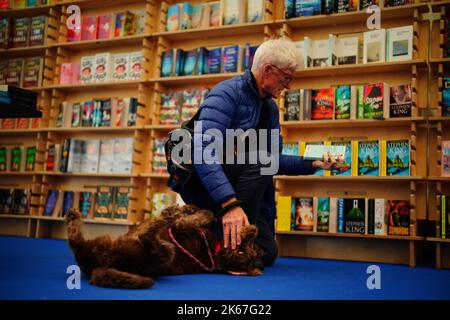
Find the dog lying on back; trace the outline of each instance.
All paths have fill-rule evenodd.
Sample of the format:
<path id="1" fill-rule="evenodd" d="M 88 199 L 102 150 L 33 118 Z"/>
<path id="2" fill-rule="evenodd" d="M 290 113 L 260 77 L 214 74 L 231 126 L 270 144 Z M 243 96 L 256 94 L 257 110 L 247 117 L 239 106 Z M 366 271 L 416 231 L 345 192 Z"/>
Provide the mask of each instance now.
<path id="1" fill-rule="evenodd" d="M 101 236 L 91 240 L 85 240 L 82 231 L 82 214 L 76 209 L 70 209 L 66 217 L 67 227 L 68 243 L 82 272 L 89 277 L 91 284 L 104 287 L 125 288 L 147 288 L 153 285 L 155 277 L 165 275 L 189 274 L 206 272 L 227 273 L 235 275 L 258 275 L 262 273 L 258 267 L 263 251 L 253 243 L 257 235 L 257 228 L 252 225 L 244 228 L 241 237 L 241 244 L 233 251 L 230 246 L 224 249 L 212 230 L 215 218 L 212 212 L 198 208 L 192 205 L 186 205 L 182 207 L 176 206 L 169 207 L 162 211 L 161 216 L 144 222 L 131 229 L 128 233 L 113 240 L 108 236 Z"/>

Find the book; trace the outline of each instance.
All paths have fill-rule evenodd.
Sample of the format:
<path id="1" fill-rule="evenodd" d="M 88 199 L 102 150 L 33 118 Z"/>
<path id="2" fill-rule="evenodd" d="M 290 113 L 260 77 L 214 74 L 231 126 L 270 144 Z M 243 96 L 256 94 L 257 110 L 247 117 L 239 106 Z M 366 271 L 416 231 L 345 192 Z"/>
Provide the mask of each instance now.
<path id="1" fill-rule="evenodd" d="M 101 127 L 102 125 L 102 105 L 101 100 L 95 99 L 94 101 L 93 99 L 93 103 L 92 122 L 92 127 Z"/>
<path id="2" fill-rule="evenodd" d="M 31 146 L 26 149 L 26 158 L 25 171 L 34 171 L 35 167 L 36 157 L 37 148 L 35 146 Z"/>
<path id="3" fill-rule="evenodd" d="M 293 201 L 295 201 L 295 230 L 306 231 L 313 231 L 314 219 L 313 198 L 294 198 Z"/>
<path id="4" fill-rule="evenodd" d="M 15 58 L 17 59 L 10 59 L 8 62 L 8 69 L 6 79 L 6 84 L 12 86 L 22 87 L 23 79 L 23 73 L 24 59 L 20 58 Z"/>
<path id="5" fill-rule="evenodd" d="M 410 83 L 404 85 L 390 86 L 390 105 L 389 116 L 390 118 L 411 117 L 412 113 L 411 111 L 412 107 L 412 92 Z"/>
<path id="6" fill-rule="evenodd" d="M 395 28 L 387 29 L 386 32 L 386 50 L 387 54 L 386 59 L 388 61 L 398 61 L 411 60 L 413 57 L 413 25 Z"/>
<path id="7" fill-rule="evenodd" d="M 284 121 L 296 121 L 300 120 L 300 89 L 291 89 L 293 90 L 288 90 L 285 95 L 285 101 L 284 99 L 285 106 Z"/>
<path id="8" fill-rule="evenodd" d="M 152 197 L 152 203 L 151 214 L 154 218 L 160 216 L 162 211 L 169 206 L 174 205 L 176 202 L 176 197 L 174 194 L 170 193 L 159 192 L 155 192 Z"/>
<path id="9" fill-rule="evenodd" d="M 358 176 L 379 176 L 379 166 L 380 158 L 379 141 L 358 141 Z"/>
<path id="10" fill-rule="evenodd" d="M 4 172 L 8 170 L 6 169 L 9 168 L 8 163 L 8 151 L 6 147 L 0 147 L 0 172 Z"/>
<path id="11" fill-rule="evenodd" d="M 94 206 L 94 193 L 89 191 L 84 191 L 79 193 L 79 208 L 80 212 L 82 215 L 83 219 L 90 218 L 92 218 Z"/>
<path id="12" fill-rule="evenodd" d="M 23 80 L 23 88 L 32 87 L 40 87 L 42 82 L 43 72 L 43 67 L 44 59 L 41 57 L 32 57 L 24 59 Z"/>
<path id="13" fill-rule="evenodd" d="M 385 62 L 386 30 L 384 29 L 375 30 L 364 32 L 363 37 L 364 40 L 363 45 L 363 63 L 370 63 Z"/>
<path id="14" fill-rule="evenodd" d="M 120 219 L 127 220 L 128 218 L 129 213 L 130 193 L 131 189 L 127 186 L 118 186 L 120 187 L 116 187 L 115 196 L 115 200 L 114 213 L 113 218 L 116 219 Z"/>
<path id="15" fill-rule="evenodd" d="M 313 144 L 307 144 L 304 152 L 303 157 L 306 160 L 322 160 L 323 158 L 323 154 L 331 153 L 336 159 L 339 155 L 345 158 L 346 152 L 346 147 L 347 146 L 334 144 L 335 145 Z"/>
<path id="16" fill-rule="evenodd" d="M 60 164 L 59 171 L 62 172 L 67 172 L 68 163 L 69 159 L 70 146 L 71 142 L 72 139 L 65 139 L 61 148 Z"/>
<path id="17" fill-rule="evenodd" d="M 317 226 L 316 228 L 317 232 L 327 232 L 329 231 L 330 209 L 330 198 L 328 197 L 318 197 L 316 202 L 317 204 L 315 211 L 317 214 Z"/>
<path id="18" fill-rule="evenodd" d="M 61 217 L 65 217 L 70 209 L 75 207 L 74 202 L 74 198 L 75 194 L 74 191 L 64 191 L 63 196 L 63 202 L 61 214 Z"/>
<path id="19" fill-rule="evenodd" d="M 108 173 L 113 172 L 115 164 L 114 157 L 114 139 L 110 140 L 101 140 L 100 145 L 99 163 L 98 168 L 98 172 L 104 172 Z"/>
<path id="20" fill-rule="evenodd" d="M 111 27 L 112 19 L 112 13 L 107 13 L 109 14 L 105 14 L 98 16 L 98 23 L 96 39 L 109 39 L 111 36 L 112 25 Z"/>
<path id="21" fill-rule="evenodd" d="M 11 213 L 14 214 L 22 215 L 29 214 L 29 209 L 31 194 L 31 190 L 29 189 L 14 189 L 13 191 Z"/>
<path id="22" fill-rule="evenodd" d="M 213 27 L 220 26 L 221 24 L 221 4 L 218 0 L 217 2 L 212 2 L 208 3 L 209 11 L 209 27 Z"/>
<path id="23" fill-rule="evenodd" d="M 197 5 L 193 5 L 192 7 L 191 26 L 189 26 L 193 29 L 200 28 L 202 24 L 202 22 L 204 11 L 204 6 L 203 4 L 199 4 Z"/>
<path id="24" fill-rule="evenodd" d="M 95 65 L 95 56 L 85 56 L 81 58 L 80 65 L 80 82 L 84 84 L 94 83 Z"/>
<path id="25" fill-rule="evenodd" d="M 332 120 L 334 117 L 334 88 L 327 88 L 325 89 L 312 90 L 311 97 L 312 101 L 311 112 L 311 120 Z"/>
<path id="26" fill-rule="evenodd" d="M 129 69 L 128 67 L 129 72 L 128 76 L 128 80 L 140 80 L 142 76 L 143 72 L 143 68 L 142 64 L 143 62 L 144 56 L 142 51 L 139 51 L 135 52 L 131 52 L 129 56 Z"/>
<path id="27" fill-rule="evenodd" d="M 110 53 L 99 53 L 94 56 L 94 66 L 95 74 L 94 72 L 93 82 L 97 83 L 106 82 L 110 81 L 111 73 L 110 71 L 111 57 Z"/>
<path id="28" fill-rule="evenodd" d="M 353 163 L 352 154 L 352 142 L 350 141 L 332 141 L 331 144 L 332 147 L 343 147 L 345 148 L 342 155 L 343 156 L 344 162 L 341 166 L 343 171 L 342 171 L 335 169 L 331 169 L 330 171 L 330 175 L 333 176 L 350 176 L 352 173 L 352 167 Z M 338 151 L 337 154 L 341 154 Z"/>
<path id="29" fill-rule="evenodd" d="M 407 200 L 388 200 L 388 235 L 392 235 L 409 236 L 410 226 L 410 202 Z"/>
<path id="30" fill-rule="evenodd" d="M 364 108 L 363 117 L 366 119 L 381 119 L 389 117 L 390 99 L 390 93 L 389 86 L 384 82 L 373 84 L 368 84 L 364 85 Z"/>
<path id="31" fill-rule="evenodd" d="M 24 168 L 21 167 L 23 152 L 23 148 L 21 147 L 13 147 L 11 150 L 11 164 L 10 171 L 16 171 L 14 172 L 20 171 Z"/>
<path id="32" fill-rule="evenodd" d="M 133 149 L 133 144 L 134 138 L 116 138 L 114 141 L 114 161 L 113 172 L 127 173 L 131 173 L 132 169 Z"/>
<path id="33" fill-rule="evenodd" d="M 110 186 L 98 186 L 97 191 L 95 196 L 94 213 L 94 218 L 107 218 L 111 219 L 113 214 L 114 192 L 114 188 Z"/>
<path id="34" fill-rule="evenodd" d="M 84 144 L 85 146 L 84 140 L 83 140 L 72 138 L 70 144 L 68 158 L 67 167 L 66 172 L 74 173 L 81 172 L 81 164 L 82 156 L 84 152 Z"/>
<path id="35" fill-rule="evenodd" d="M 52 189 L 48 190 L 45 204 L 44 209 L 44 216 L 53 216 L 55 209 L 59 194 L 60 191 L 55 189 Z"/>
<path id="36" fill-rule="evenodd" d="M 104 127 L 110 127 L 111 125 L 112 107 L 111 103 L 111 99 L 100 100 L 101 106 L 101 126 Z"/>
<path id="37" fill-rule="evenodd" d="M 450 141 L 448 140 L 444 140 L 441 144 L 441 171 L 440 173 L 442 177 L 449 177 L 450 175 Z"/>
<path id="38" fill-rule="evenodd" d="M 23 47 L 28 46 L 29 42 L 30 22 L 30 18 L 28 17 L 24 17 L 22 18 L 18 18 L 14 19 L 11 46 L 13 48 Z"/>
<path id="39" fill-rule="evenodd" d="M 358 64 L 359 60 L 359 37 L 338 37 L 335 43 L 336 47 L 337 65 Z"/>
<path id="40" fill-rule="evenodd" d="M 344 205 L 343 203 L 344 209 L 344 233 L 352 233 L 365 234 L 365 198 L 352 198 L 350 199 L 343 199 Z"/>
<path id="41" fill-rule="evenodd" d="M 99 160 L 100 146 L 100 140 L 85 140 L 83 144 L 83 151 L 81 155 L 80 167 L 80 171 L 83 172 L 97 173 L 98 171 Z"/>
<path id="42" fill-rule="evenodd" d="M 30 24 L 30 28 L 29 45 L 30 46 L 44 45 L 45 41 L 47 26 L 47 20 L 46 16 L 42 15 L 40 16 L 36 16 L 31 18 Z"/>
<path id="43" fill-rule="evenodd" d="M 98 17 L 99 16 L 82 16 L 81 19 L 81 40 L 95 40 L 97 35 Z"/>
<path id="44" fill-rule="evenodd" d="M 170 5 L 167 10 L 167 16 L 166 31 L 174 31 L 179 29 L 180 27 L 180 16 L 181 16 L 179 3 L 175 3 L 177 4 Z"/>
<path id="45" fill-rule="evenodd" d="M 292 197 L 288 196 L 278 196 L 277 201 L 277 211 L 276 209 L 277 214 L 276 219 L 276 230 L 279 231 L 291 231 L 291 207 Z"/>
<path id="46" fill-rule="evenodd" d="M 240 64 L 240 46 L 236 45 L 232 46 L 228 46 L 223 48 L 223 72 L 226 73 L 231 72 L 231 73 L 239 71 L 238 70 L 238 68 Z"/>
<path id="47" fill-rule="evenodd" d="M 312 66 L 316 67 L 331 66 L 332 64 L 329 48 L 329 41 L 328 39 L 326 40 L 318 40 L 312 41 L 311 51 L 312 53 Z"/>
<path id="48" fill-rule="evenodd" d="M 125 35 L 125 26 L 124 28 L 125 23 L 126 13 L 124 12 L 116 12 L 114 18 L 114 28 L 113 33 L 114 31 L 114 37 L 121 37 Z"/>
<path id="49" fill-rule="evenodd" d="M 168 77 L 172 76 L 174 69 L 174 49 L 170 49 L 172 50 L 165 51 L 162 53 L 161 64 L 161 77 Z"/>
<path id="50" fill-rule="evenodd" d="M 136 34 L 137 28 L 137 15 L 132 12 L 128 10 L 127 10 L 125 14 L 125 21 L 124 25 L 123 36 L 131 36 Z"/>
<path id="51" fill-rule="evenodd" d="M 13 28 L 13 22 L 12 18 L 11 18 L 4 17 L 0 18 L 0 49 L 7 49 L 10 45 L 10 35 L 11 31 Z"/>
<path id="52" fill-rule="evenodd" d="M 81 126 L 84 127 L 91 127 L 93 123 L 94 102 L 95 101 L 86 101 L 85 103 L 84 101 L 83 108 L 81 122 Z"/>
<path id="53" fill-rule="evenodd" d="M 298 142 L 292 141 L 293 142 L 286 141 L 288 142 L 283 142 L 282 149 L 282 154 L 285 155 L 293 155 L 297 156 L 300 155 L 300 147 Z"/>
<path id="54" fill-rule="evenodd" d="M 79 127 L 81 124 L 82 114 L 84 110 L 81 103 L 77 102 L 76 102 L 72 104 L 71 127 Z"/>
<path id="55" fill-rule="evenodd" d="M 233 25 L 245 22 L 245 17 L 246 1 L 236 0 L 222 0 L 221 5 L 222 3 L 223 25 Z"/>
<path id="56" fill-rule="evenodd" d="M 351 117 L 351 102 L 352 104 L 351 87 L 349 86 L 340 86 L 335 89 L 335 113 L 334 118 L 337 120 L 350 119 Z"/>
<path id="57" fill-rule="evenodd" d="M 167 173 L 167 166 L 164 147 L 165 141 L 164 139 L 154 139 L 153 149 L 153 153 L 152 172 L 155 173 Z"/>
<path id="58" fill-rule="evenodd" d="M 320 15 L 322 11 L 322 5 L 321 0 L 304 0 L 300 1 L 295 1 L 295 16 L 299 17 L 300 16 L 307 16 Z"/>
<path id="59" fill-rule="evenodd" d="M 13 199 L 13 190 L 15 189 L 0 189 L 0 214 L 8 214 L 10 213 L 12 209 Z"/>
<path id="60" fill-rule="evenodd" d="M 442 80 L 442 99 L 441 103 L 442 111 L 442 116 L 450 116 L 450 77 L 443 77 Z"/>
<path id="61" fill-rule="evenodd" d="M 385 154 L 384 163 L 381 167 L 385 169 L 382 175 L 391 176 L 410 176 L 410 140 L 387 140 L 386 143 L 386 149 L 383 153 Z"/>
<path id="62" fill-rule="evenodd" d="M 181 9 L 180 23 L 180 29 L 183 30 L 189 29 L 191 28 L 192 14 L 193 9 L 192 5 L 188 2 L 184 2 L 181 6 L 180 11 Z"/>
<path id="63" fill-rule="evenodd" d="M 295 0 L 284 0 L 285 15 L 285 19 L 289 19 L 295 17 Z"/>
<path id="64" fill-rule="evenodd" d="M 119 81 L 124 81 L 128 79 L 129 71 L 129 57 L 130 57 L 129 53 L 124 53 L 120 54 L 113 54 L 112 57 L 112 81 L 116 82 Z"/>
<path id="65" fill-rule="evenodd" d="M 6 84 L 6 80 L 8 72 L 8 60 L 2 60 L 4 61 L 0 61 L 0 85 L 4 85 Z"/>
<path id="66" fill-rule="evenodd" d="M 222 71 L 222 47 L 218 48 L 210 49 L 208 54 L 207 61 L 208 68 L 206 73 L 214 74 L 221 73 Z"/>

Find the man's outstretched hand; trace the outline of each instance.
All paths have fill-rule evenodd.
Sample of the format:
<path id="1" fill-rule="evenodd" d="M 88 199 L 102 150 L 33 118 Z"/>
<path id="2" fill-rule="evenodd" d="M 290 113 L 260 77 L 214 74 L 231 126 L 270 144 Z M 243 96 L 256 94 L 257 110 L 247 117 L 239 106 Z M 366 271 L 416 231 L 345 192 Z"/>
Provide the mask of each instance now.
<path id="1" fill-rule="evenodd" d="M 248 219 L 245 213 L 241 207 L 238 206 L 231 209 L 223 215 L 222 219 L 223 231 L 224 247 L 227 248 L 231 238 L 231 246 L 233 250 L 236 248 L 236 245 L 240 245 L 241 241 L 241 232 L 243 227 L 249 225 Z M 224 207 L 228 204 L 237 200 L 234 198 L 221 205 Z"/>

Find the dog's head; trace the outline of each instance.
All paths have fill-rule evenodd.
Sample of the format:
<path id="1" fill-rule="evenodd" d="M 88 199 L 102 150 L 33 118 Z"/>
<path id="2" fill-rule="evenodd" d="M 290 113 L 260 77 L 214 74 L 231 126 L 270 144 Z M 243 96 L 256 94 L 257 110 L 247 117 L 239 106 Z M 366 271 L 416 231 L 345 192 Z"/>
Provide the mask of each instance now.
<path id="1" fill-rule="evenodd" d="M 262 274 L 262 259 L 263 252 L 254 242 L 257 235 L 257 226 L 251 225 L 244 228 L 241 237 L 241 244 L 233 251 L 230 244 L 227 248 L 221 248 L 217 254 L 217 261 L 221 271 L 233 275 L 250 275 L 254 276 Z"/>

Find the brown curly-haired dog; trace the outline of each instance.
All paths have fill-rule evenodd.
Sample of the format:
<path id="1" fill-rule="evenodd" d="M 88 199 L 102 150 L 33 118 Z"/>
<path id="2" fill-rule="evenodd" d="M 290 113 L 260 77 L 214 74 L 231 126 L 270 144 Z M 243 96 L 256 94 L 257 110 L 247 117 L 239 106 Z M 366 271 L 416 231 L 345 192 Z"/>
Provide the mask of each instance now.
<path id="1" fill-rule="evenodd" d="M 166 208 L 159 217 L 144 222 L 136 226 L 127 233 L 113 240 L 108 236 L 101 236 L 91 240 L 85 240 L 82 233 L 82 216 L 77 209 L 70 209 L 66 217 L 67 227 L 68 243 L 82 272 L 89 277 L 91 283 L 98 286 L 121 288 L 149 288 L 153 283 L 155 278 L 162 275 L 167 275 L 209 272 L 216 272 L 243 275 L 258 275 L 262 273 L 257 267 L 263 252 L 254 243 L 257 233 L 257 228 L 252 225 L 243 229 L 241 244 L 235 250 L 231 250 L 230 246 L 223 248 L 212 230 L 215 217 L 211 211 L 199 209 L 192 205 L 186 205 L 182 207 L 174 206 Z"/>

